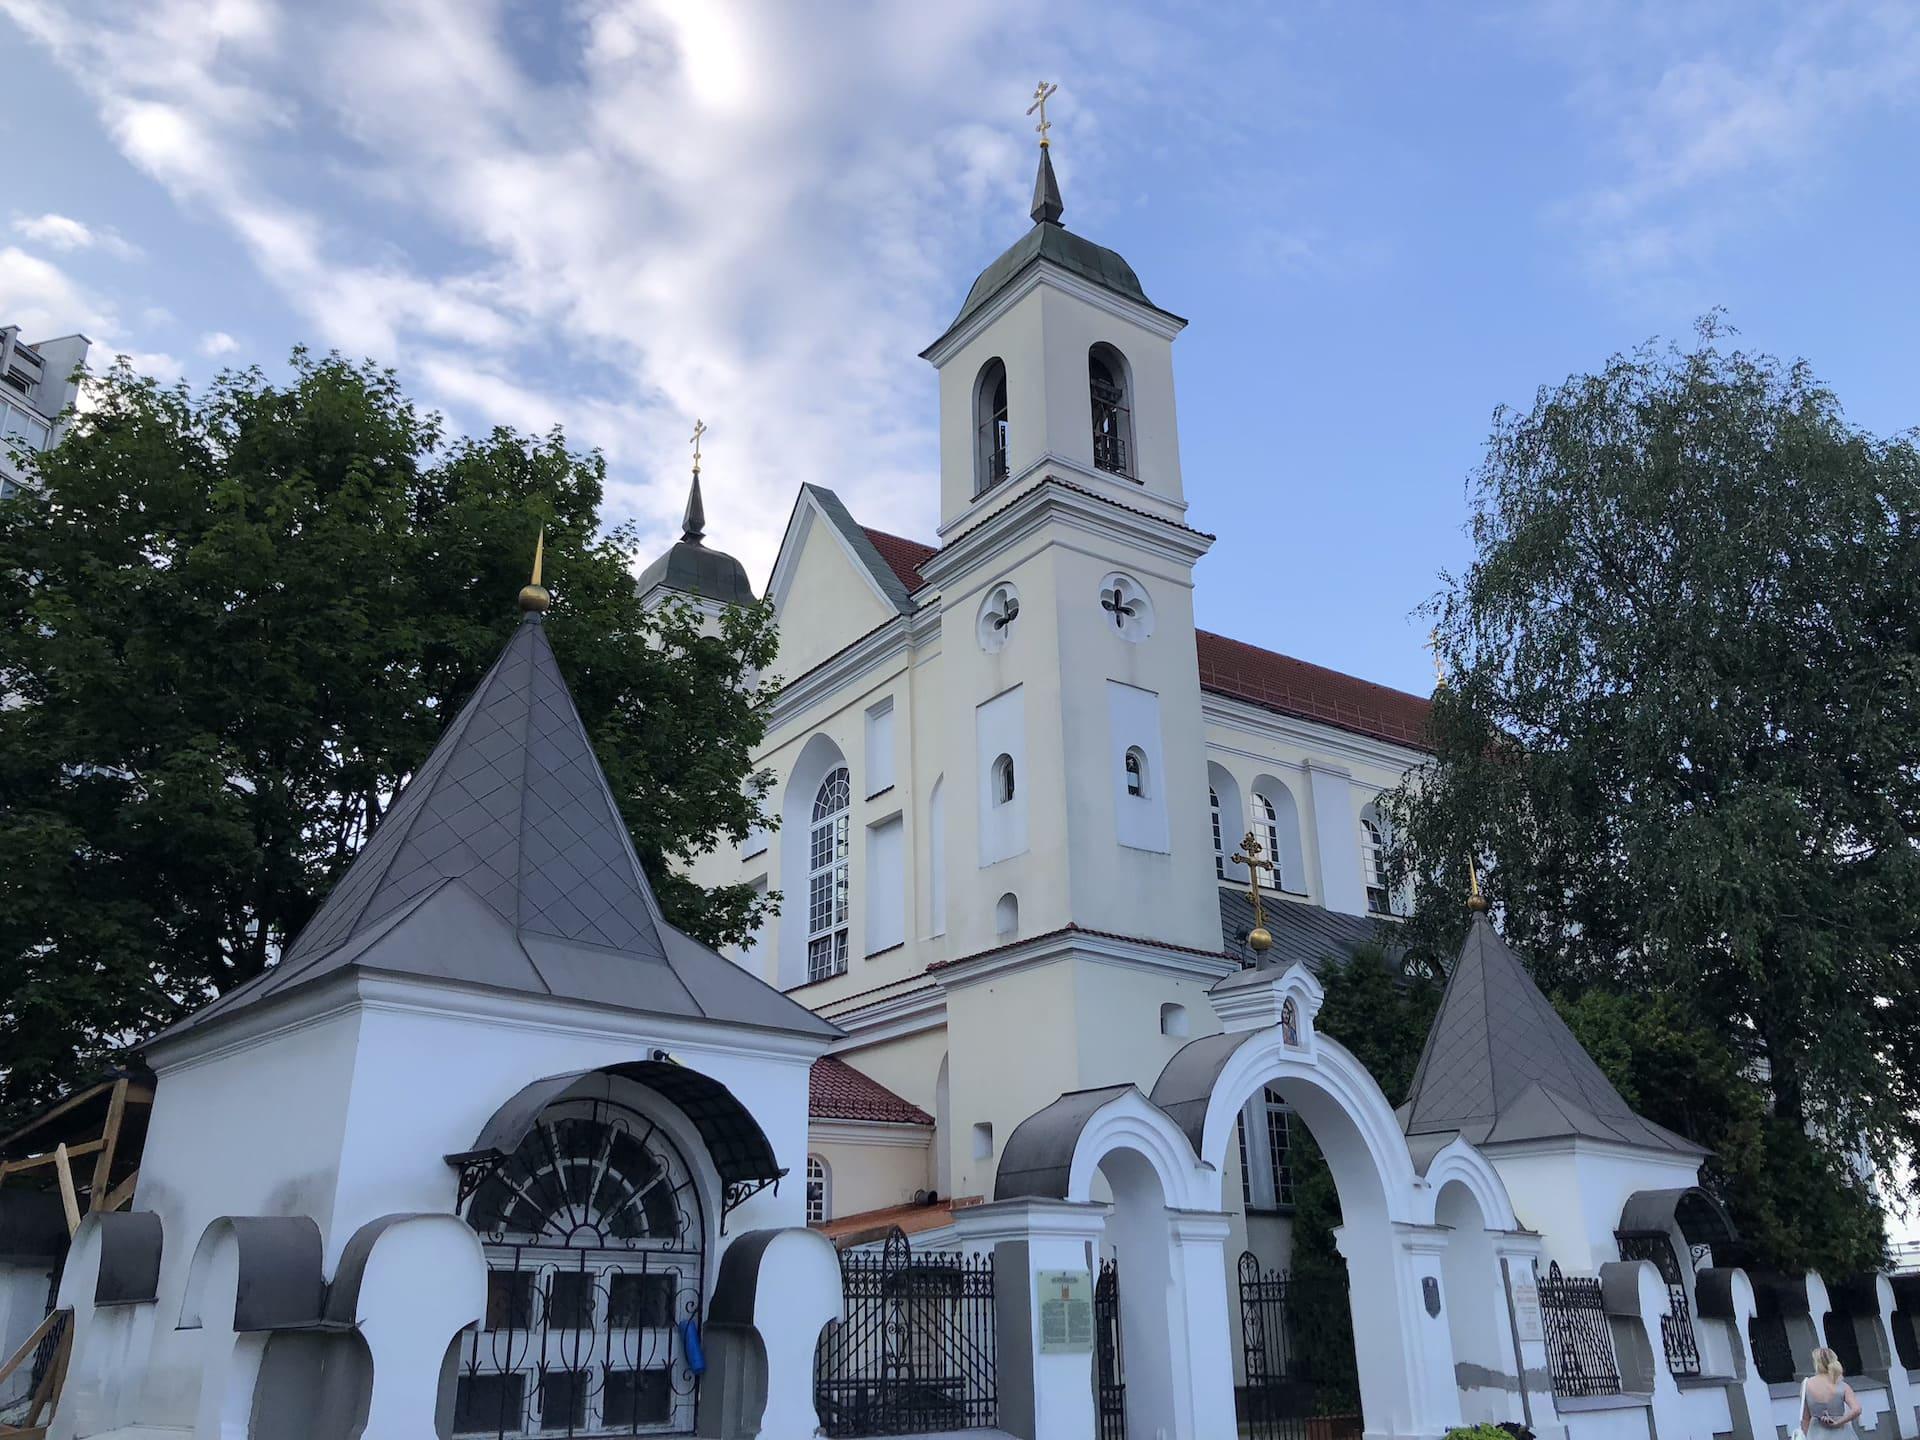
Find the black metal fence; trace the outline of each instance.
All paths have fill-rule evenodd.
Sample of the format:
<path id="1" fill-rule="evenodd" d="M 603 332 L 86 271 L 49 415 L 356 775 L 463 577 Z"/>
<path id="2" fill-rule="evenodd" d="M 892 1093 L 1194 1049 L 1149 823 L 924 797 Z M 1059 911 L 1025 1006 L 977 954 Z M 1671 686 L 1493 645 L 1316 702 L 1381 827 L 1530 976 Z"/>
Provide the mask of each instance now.
<path id="1" fill-rule="evenodd" d="M 1346 1286 L 1313 1285 L 1278 1269 L 1262 1269 L 1256 1256 L 1245 1251 L 1237 1262 L 1245 1382 L 1236 1395 L 1240 1436 L 1245 1440 L 1304 1440 L 1360 1434 L 1360 1417 L 1340 1401 L 1357 1388 Z M 1330 1400 L 1338 1413 L 1322 1413 Z"/>
<path id="2" fill-rule="evenodd" d="M 1670 1372 L 1677 1377 L 1699 1376 L 1702 1372 L 1701 1358 L 1684 1281 L 1671 1239 L 1665 1233 L 1627 1234 L 1616 1236 L 1622 1261 L 1644 1260 L 1654 1264 L 1667 1288 L 1669 1300 L 1668 1312 L 1661 1317 L 1661 1335 L 1664 1353 Z"/>
<path id="3" fill-rule="evenodd" d="M 1600 1282 L 1596 1277 L 1564 1276 L 1556 1262 L 1537 1285 L 1555 1393 L 1570 1398 L 1619 1394 L 1621 1385 L 1609 1321 L 1603 1305 Z"/>
<path id="4" fill-rule="evenodd" d="M 831 1323 L 816 1345 L 815 1396 L 823 1432 L 830 1437 L 879 1436 L 990 1427 L 998 1422 L 993 1264 L 991 1256 L 970 1257 L 948 1252 L 913 1252 L 897 1229 L 879 1251 L 847 1251 L 840 1258 L 847 1319 Z"/>
<path id="5" fill-rule="evenodd" d="M 1776 1313 L 1756 1315 L 1749 1323 L 1749 1347 L 1756 1372 L 1769 1384 L 1791 1383 L 1796 1375 L 1794 1355 L 1784 1316 Z"/>
<path id="6" fill-rule="evenodd" d="M 1823 1325 L 1827 1347 L 1832 1348 L 1846 1375 L 1859 1375 L 1865 1370 L 1854 1315 L 1844 1310 L 1831 1310 L 1825 1315 Z"/>
<path id="7" fill-rule="evenodd" d="M 1107 1259 L 1101 1263 L 1094 1292 L 1096 1363 L 1096 1414 L 1097 1440 L 1126 1440 L 1125 1389 L 1120 1319 L 1117 1260 Z"/>

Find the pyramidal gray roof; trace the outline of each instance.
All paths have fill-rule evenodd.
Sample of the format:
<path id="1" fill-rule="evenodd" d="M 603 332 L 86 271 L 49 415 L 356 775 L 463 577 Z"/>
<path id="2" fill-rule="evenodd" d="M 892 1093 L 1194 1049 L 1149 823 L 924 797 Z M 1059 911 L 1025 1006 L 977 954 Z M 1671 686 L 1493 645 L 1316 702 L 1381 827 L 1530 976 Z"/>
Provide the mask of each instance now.
<path id="1" fill-rule="evenodd" d="M 1401 1118 L 1408 1136 L 1458 1132 L 1477 1145 L 1578 1136 L 1689 1155 L 1706 1155 L 1704 1148 L 1635 1114 L 1581 1045 L 1483 912 L 1473 918 L 1427 1040 Z"/>
<path id="2" fill-rule="evenodd" d="M 665 922 L 551 649 L 540 613 L 525 614 L 503 651 L 322 905 L 275 966 L 195 1013 L 162 1037 L 197 1028 L 349 968 L 446 979 L 632 1010 L 831 1036 L 835 1027 Z"/>

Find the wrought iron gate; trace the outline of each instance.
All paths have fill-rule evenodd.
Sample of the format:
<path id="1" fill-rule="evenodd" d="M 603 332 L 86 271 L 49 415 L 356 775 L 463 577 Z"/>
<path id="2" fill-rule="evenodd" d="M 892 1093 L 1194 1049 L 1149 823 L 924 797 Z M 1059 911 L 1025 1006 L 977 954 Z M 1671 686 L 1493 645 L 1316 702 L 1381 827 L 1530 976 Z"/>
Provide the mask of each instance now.
<path id="1" fill-rule="evenodd" d="M 1256 1256 L 1245 1251 L 1238 1263 L 1245 1383 L 1236 1395 L 1240 1435 L 1248 1440 L 1329 1440 L 1361 1434 L 1361 1423 L 1358 1414 L 1316 1414 L 1322 1393 L 1303 1343 L 1310 1329 L 1326 1326 L 1325 1307 L 1348 1305 L 1344 1284 L 1336 1295 L 1318 1287 L 1310 1291 L 1284 1270 L 1262 1269 Z M 1351 1365 L 1351 1346 L 1341 1343 L 1348 1361 Z"/>
<path id="2" fill-rule="evenodd" d="M 1622 1385 L 1598 1278 L 1563 1275 L 1556 1261 L 1550 1265 L 1548 1275 L 1537 1282 L 1555 1394 L 1570 1398 L 1618 1394 Z"/>
<path id="3" fill-rule="evenodd" d="M 840 1258 L 847 1319 L 830 1323 L 815 1349 L 815 1396 L 823 1432 L 830 1437 L 878 1436 L 987 1427 L 997 1424 L 996 1347 L 992 1257 L 943 1252 L 912 1252 L 904 1234 L 895 1229 L 878 1252 L 844 1252 Z"/>
<path id="4" fill-rule="evenodd" d="M 1685 1285 L 1671 1239 L 1664 1233 L 1623 1233 L 1615 1236 L 1622 1261 L 1646 1260 L 1655 1265 L 1669 1293 L 1669 1312 L 1660 1319 L 1663 1347 L 1670 1372 L 1677 1377 L 1693 1377 L 1702 1374 L 1702 1366 Z"/>
<path id="5" fill-rule="evenodd" d="M 1097 1369 L 1096 1378 L 1097 1440 L 1126 1440 L 1125 1398 L 1116 1258 L 1101 1262 L 1094 1292 L 1094 1308 Z"/>

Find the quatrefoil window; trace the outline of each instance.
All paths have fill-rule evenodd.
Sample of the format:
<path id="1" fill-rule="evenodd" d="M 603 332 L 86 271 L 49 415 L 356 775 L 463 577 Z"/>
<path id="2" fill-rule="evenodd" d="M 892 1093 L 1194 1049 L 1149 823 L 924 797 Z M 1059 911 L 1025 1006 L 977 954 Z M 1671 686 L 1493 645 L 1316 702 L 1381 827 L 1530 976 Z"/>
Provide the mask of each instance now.
<path id="1" fill-rule="evenodd" d="M 979 642 L 983 650 L 989 653 L 997 653 L 1008 643 L 1020 612 L 1020 599 L 1016 588 L 1008 582 L 991 587 L 982 605 L 978 627 Z"/>
<path id="2" fill-rule="evenodd" d="M 1151 636 L 1153 625 L 1153 612 L 1150 600 L 1142 586 L 1130 577 L 1116 572 L 1108 575 L 1101 582 L 1098 596 L 1104 624 L 1127 641 L 1137 643 Z"/>

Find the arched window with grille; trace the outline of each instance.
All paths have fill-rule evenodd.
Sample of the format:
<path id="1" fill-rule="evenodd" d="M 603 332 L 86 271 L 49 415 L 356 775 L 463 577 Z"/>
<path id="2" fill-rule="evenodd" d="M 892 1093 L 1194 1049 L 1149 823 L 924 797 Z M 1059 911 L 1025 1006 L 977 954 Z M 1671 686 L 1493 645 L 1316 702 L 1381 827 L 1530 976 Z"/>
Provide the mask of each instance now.
<path id="1" fill-rule="evenodd" d="M 694 1427 L 698 1379 L 688 1364 L 680 1324 L 699 1315 L 704 1293 L 705 1220 L 698 1179 L 662 1125 L 610 1099 L 564 1099 L 544 1111 L 516 1152 L 477 1186 L 465 1215 L 485 1247 L 488 1272 L 484 1318 L 461 1337 L 452 1429 L 457 1435 L 690 1433 Z"/>
<path id="2" fill-rule="evenodd" d="M 843 766 L 832 770 L 821 782 L 813 803 L 808 848 L 808 980 L 819 980 L 846 973 L 847 966 L 850 904 L 849 879 L 851 785 L 849 771 Z"/>
<path id="3" fill-rule="evenodd" d="M 1135 478 L 1131 422 L 1131 404 L 1126 359 L 1116 348 L 1103 342 L 1090 347 L 1088 362 L 1094 463 L 1097 469 L 1128 478 Z"/>
<path id="4" fill-rule="evenodd" d="M 820 1155 L 811 1154 L 807 1157 L 806 1172 L 806 1219 L 809 1224 L 822 1224 L 830 1218 L 830 1174 Z"/>
<path id="5" fill-rule="evenodd" d="M 1004 364 L 997 356 L 984 365 L 975 383 L 976 475 L 974 492 L 977 497 L 1009 478 L 1008 423 L 1009 409 L 1007 372 Z"/>
<path id="6" fill-rule="evenodd" d="M 1362 862 L 1368 911 L 1375 914 L 1387 915 L 1396 913 L 1392 894 L 1387 885 L 1385 862 L 1385 826 L 1375 807 L 1369 804 L 1361 816 Z"/>
<path id="7" fill-rule="evenodd" d="M 1209 787 L 1209 795 L 1213 856 L 1217 879 L 1226 879 L 1224 839 L 1223 835 L 1221 802 L 1217 789 Z"/>

